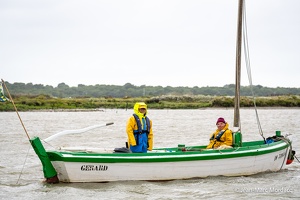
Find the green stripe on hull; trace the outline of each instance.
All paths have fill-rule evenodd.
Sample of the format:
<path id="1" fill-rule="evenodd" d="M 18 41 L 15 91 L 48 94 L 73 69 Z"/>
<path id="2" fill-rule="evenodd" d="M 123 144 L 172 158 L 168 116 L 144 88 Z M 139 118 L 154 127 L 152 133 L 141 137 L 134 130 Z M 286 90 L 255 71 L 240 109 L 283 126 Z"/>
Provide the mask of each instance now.
<path id="1" fill-rule="evenodd" d="M 47 151 L 48 156 L 51 161 L 78 162 L 97 163 L 133 163 L 142 162 L 146 163 L 153 162 L 176 162 L 185 161 L 208 160 L 223 159 L 244 157 L 251 156 L 257 156 L 279 151 L 288 147 L 287 143 L 283 141 L 280 141 L 269 144 L 263 144 L 263 141 L 258 141 L 254 142 L 244 142 L 243 147 L 239 147 L 230 149 L 220 150 L 206 150 L 204 149 L 196 151 L 180 151 L 176 148 L 161 148 L 156 150 L 172 150 L 172 152 L 138 153 L 100 153 L 70 152 Z M 196 146 L 198 147 L 185 147 L 188 149 L 199 149 L 204 147 Z"/>

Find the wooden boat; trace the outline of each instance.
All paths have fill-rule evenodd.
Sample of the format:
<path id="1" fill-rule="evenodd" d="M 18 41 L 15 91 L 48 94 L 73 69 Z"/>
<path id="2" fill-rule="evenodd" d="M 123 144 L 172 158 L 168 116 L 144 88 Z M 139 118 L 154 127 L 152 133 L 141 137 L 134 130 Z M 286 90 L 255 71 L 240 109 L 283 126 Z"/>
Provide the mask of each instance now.
<path id="1" fill-rule="evenodd" d="M 267 144 L 262 140 L 260 141 L 244 142 L 241 144 L 235 144 L 233 148 L 220 150 L 214 149 L 205 149 L 205 146 L 195 146 L 183 147 L 182 145 L 172 148 L 157 148 L 150 152 L 146 153 L 99 152 L 83 151 L 45 151 L 43 146 L 38 137 L 33 138 L 31 142 L 43 165 L 44 175 L 47 182 L 54 183 L 59 181 L 66 182 L 105 182 L 110 181 L 145 180 L 157 181 L 164 180 L 185 179 L 212 176 L 233 176 L 250 175 L 270 171 L 274 172 L 285 168 L 293 158 L 292 157 L 291 142 L 277 132 L 277 136 L 273 137 L 274 142 Z"/>
<path id="2" fill-rule="evenodd" d="M 233 176 L 250 175 L 265 172 L 277 172 L 287 167 L 293 160 L 295 152 L 292 149 L 292 143 L 287 136 L 282 136 L 279 130 L 271 137 L 257 141 L 243 142 L 240 126 L 239 106 L 240 96 L 239 92 L 240 82 L 240 69 L 241 41 L 243 6 L 244 0 L 239 0 L 239 9 L 237 47 L 236 68 L 236 90 L 234 114 L 233 148 L 225 149 L 205 149 L 206 146 L 195 146 L 175 145 L 169 148 L 155 148 L 147 153 L 130 153 L 123 149 L 115 149 L 115 151 L 94 150 L 90 151 L 86 150 L 67 149 L 50 151 L 45 149 L 41 141 L 38 137 L 31 138 L 30 141 L 43 166 L 44 177 L 48 183 L 67 182 L 101 182 L 114 181 L 143 180 L 158 181 L 163 180 L 186 179 L 213 176 Z"/>

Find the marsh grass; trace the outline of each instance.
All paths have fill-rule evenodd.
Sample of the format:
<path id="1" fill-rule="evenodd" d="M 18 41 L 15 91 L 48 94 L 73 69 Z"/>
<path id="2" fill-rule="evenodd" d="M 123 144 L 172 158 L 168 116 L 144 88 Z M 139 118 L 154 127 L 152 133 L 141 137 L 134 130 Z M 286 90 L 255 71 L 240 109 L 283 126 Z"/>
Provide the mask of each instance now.
<path id="1" fill-rule="evenodd" d="M 42 110 L 49 110 L 64 109 L 68 110 L 85 109 L 97 109 L 108 108 L 131 109 L 136 102 L 143 102 L 147 103 L 149 108 L 154 109 L 194 109 L 214 107 L 234 107 L 234 97 L 228 96 L 207 96 L 203 95 L 191 96 L 175 96 L 171 95 L 156 97 L 150 97 L 130 98 L 131 97 L 122 98 L 55 98 L 45 95 L 40 95 L 38 96 L 22 96 L 14 97 L 14 102 L 19 111 Z M 259 97 L 255 98 L 256 106 L 261 107 L 300 107 L 300 96 L 292 95 L 286 96 Z M 243 97 L 241 99 L 241 107 L 254 107 L 254 99 L 251 97 Z M 14 108 L 11 102 L 0 103 L 0 111 L 14 111 Z"/>

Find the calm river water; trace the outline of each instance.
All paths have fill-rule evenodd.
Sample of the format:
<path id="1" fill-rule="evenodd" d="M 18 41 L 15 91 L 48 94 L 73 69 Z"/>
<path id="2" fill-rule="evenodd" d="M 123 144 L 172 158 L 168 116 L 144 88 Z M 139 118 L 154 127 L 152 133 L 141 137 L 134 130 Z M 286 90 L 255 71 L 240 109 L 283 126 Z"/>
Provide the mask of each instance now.
<path id="1" fill-rule="evenodd" d="M 40 162 L 31 147 L 16 113 L 12 112 L 1 112 L 0 117 L 1 155 L 0 164 L 0 199 L 58 199 L 62 200 L 79 199 L 171 199 L 263 199 L 300 199 L 300 165 L 297 160 L 286 170 L 275 173 L 267 173 L 250 176 L 234 177 L 211 177 L 199 179 L 158 182 L 136 181 L 101 183 L 63 183 L 52 185 L 44 184 L 42 170 Z M 80 134 L 62 136 L 44 146 L 48 149 L 52 149 L 60 147 L 73 147 L 112 148 L 125 146 L 126 136 L 125 130 L 126 122 L 133 110 L 99 110 L 86 112 L 23 112 L 19 113 L 30 137 L 37 136 L 44 139 L 60 131 L 67 130 L 79 129 L 98 124 L 103 124 L 114 121 L 114 125 L 102 127 Z M 215 123 L 218 117 L 224 117 L 232 128 L 233 118 L 233 109 L 166 110 L 150 110 L 148 116 L 153 120 L 154 142 L 155 147 L 175 146 L 179 144 L 194 145 L 207 144 L 211 133 L 216 129 Z M 281 130 L 283 134 L 292 134 L 293 145 L 300 159 L 300 109 L 259 109 L 258 112 L 265 137 L 274 135 L 276 130 Z M 254 110 L 241 109 L 242 132 L 244 141 L 256 139 L 261 139 L 256 121 Z"/>

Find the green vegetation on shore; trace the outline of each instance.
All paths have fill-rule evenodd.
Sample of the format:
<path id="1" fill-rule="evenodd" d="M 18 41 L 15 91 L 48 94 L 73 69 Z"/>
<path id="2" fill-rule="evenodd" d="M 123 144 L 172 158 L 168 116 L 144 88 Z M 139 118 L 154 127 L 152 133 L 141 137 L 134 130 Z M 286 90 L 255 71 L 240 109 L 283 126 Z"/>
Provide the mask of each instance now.
<path id="1" fill-rule="evenodd" d="M 37 96 L 14 96 L 14 102 L 19 111 L 44 110 L 53 110 L 64 109 L 68 110 L 83 109 L 102 109 L 109 108 L 132 109 L 135 102 L 143 101 L 147 103 L 149 108 L 154 109 L 193 109 L 219 107 L 234 107 L 234 97 L 230 96 L 210 96 L 198 95 L 190 96 L 186 95 L 182 96 L 175 96 L 171 95 L 156 97 L 147 97 L 125 98 L 82 98 L 84 97 L 76 98 L 57 98 L 46 95 L 39 95 Z M 259 97 L 255 98 L 257 107 L 300 107 L 300 96 L 294 95 L 287 95 L 285 96 Z M 241 107 L 253 107 L 253 97 L 242 97 L 241 98 Z M 15 111 L 11 102 L 0 103 L 0 111 Z"/>
<path id="2" fill-rule="evenodd" d="M 220 87 L 176 87 L 148 86 L 144 85 L 140 86 L 136 86 L 128 83 L 122 86 L 110 85 L 102 85 L 88 86 L 80 84 L 76 87 L 70 87 L 64 83 L 61 83 L 56 87 L 46 85 L 27 83 L 29 84 L 19 83 L 13 83 L 5 82 L 12 95 L 15 103 L 19 111 L 44 110 L 63 110 L 100 109 L 108 108 L 131 109 L 136 102 L 142 101 L 146 102 L 151 109 L 193 109 L 219 107 L 234 107 L 234 95 L 235 85 L 231 84 Z M 254 102 L 251 96 L 253 91 L 256 96 L 256 105 L 259 107 L 300 107 L 300 88 L 269 88 L 258 85 L 253 87 L 241 86 L 241 107 L 253 107 Z M 0 111 L 13 111 L 14 109 L 11 102 L 0 103 Z"/>

